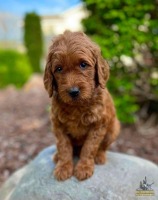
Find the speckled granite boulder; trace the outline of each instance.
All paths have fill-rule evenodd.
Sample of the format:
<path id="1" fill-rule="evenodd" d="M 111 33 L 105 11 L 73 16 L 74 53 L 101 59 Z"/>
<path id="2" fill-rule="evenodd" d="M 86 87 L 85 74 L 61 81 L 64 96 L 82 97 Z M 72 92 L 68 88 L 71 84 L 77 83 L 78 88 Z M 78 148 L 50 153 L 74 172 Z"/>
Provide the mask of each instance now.
<path id="1" fill-rule="evenodd" d="M 52 174 L 55 165 L 52 161 L 52 154 L 56 151 L 55 146 L 51 146 L 42 151 L 30 164 L 13 174 L 9 180 L 4 184 L 0 191 L 0 200 L 136 200 L 140 198 L 144 200 L 158 200 L 158 166 L 146 160 L 141 159 L 137 157 L 116 153 L 108 152 L 107 156 L 109 161 L 104 165 L 100 166 L 96 166 L 94 174 L 90 179 L 80 182 L 74 177 L 68 180 L 63 182 L 59 182 L 55 180 Z M 148 196 L 136 197 L 136 191 L 139 187 L 141 182 L 146 178 L 149 183 L 153 183 L 152 188 L 155 196 Z"/>

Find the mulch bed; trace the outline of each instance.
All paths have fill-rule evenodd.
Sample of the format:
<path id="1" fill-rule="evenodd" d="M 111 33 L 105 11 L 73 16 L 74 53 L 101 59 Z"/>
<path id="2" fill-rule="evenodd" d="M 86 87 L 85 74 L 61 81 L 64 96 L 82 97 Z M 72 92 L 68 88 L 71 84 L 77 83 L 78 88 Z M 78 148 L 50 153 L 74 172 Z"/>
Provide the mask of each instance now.
<path id="1" fill-rule="evenodd" d="M 43 87 L 42 78 L 38 77 L 36 82 L 32 84 L 27 84 L 23 90 L 17 90 L 12 87 L 0 91 L 0 185 L 16 170 L 28 163 L 44 148 L 54 143 L 54 138 L 51 132 L 51 126 L 49 116 L 49 107 L 50 101 Z M 134 126 L 123 126 L 121 133 L 117 141 L 113 143 L 110 149 L 112 151 L 123 152 L 132 155 L 136 155 L 145 158 L 154 162 L 158 164 L 158 129 L 153 134 L 144 127 L 143 133 L 138 127 L 133 125 Z"/>

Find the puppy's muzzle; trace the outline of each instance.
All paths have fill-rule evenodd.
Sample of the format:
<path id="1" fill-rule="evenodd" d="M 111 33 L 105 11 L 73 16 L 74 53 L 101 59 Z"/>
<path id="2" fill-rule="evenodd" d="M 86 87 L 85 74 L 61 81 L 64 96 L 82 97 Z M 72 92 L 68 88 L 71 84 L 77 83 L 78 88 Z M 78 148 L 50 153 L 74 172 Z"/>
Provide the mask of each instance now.
<path id="1" fill-rule="evenodd" d="M 78 97 L 80 93 L 80 91 L 78 87 L 72 87 L 74 88 L 70 88 L 70 90 L 68 92 L 71 97 L 74 98 Z"/>

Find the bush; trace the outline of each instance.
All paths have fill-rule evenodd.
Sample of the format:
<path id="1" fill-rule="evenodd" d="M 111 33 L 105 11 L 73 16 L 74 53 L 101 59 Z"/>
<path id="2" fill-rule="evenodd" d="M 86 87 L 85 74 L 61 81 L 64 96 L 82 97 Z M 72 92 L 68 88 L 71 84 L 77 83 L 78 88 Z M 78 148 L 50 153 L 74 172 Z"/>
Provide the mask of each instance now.
<path id="1" fill-rule="evenodd" d="M 0 88 L 2 88 L 10 84 L 14 84 L 15 86 L 19 88 L 20 87 L 27 81 L 32 72 L 30 65 L 26 56 L 26 55 L 23 54 L 13 50 L 0 50 L 0 78 Z"/>
<path id="2" fill-rule="evenodd" d="M 109 89 L 112 94 L 116 108 L 117 108 L 117 114 L 120 121 L 126 123 L 131 123 L 135 122 L 136 118 L 136 112 L 139 108 L 138 104 L 136 103 L 136 99 L 134 95 L 132 95 L 132 91 L 134 86 L 133 82 L 130 76 L 127 75 L 129 74 L 122 73 L 114 68 L 112 68 L 111 71 L 111 75 L 109 81 L 107 85 Z"/>

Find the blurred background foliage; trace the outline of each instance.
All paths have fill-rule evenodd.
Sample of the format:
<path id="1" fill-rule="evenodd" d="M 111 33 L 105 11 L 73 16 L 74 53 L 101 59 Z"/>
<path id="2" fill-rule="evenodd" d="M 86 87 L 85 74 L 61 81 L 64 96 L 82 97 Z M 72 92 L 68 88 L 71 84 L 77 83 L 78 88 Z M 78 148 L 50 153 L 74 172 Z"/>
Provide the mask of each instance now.
<path id="1" fill-rule="evenodd" d="M 34 72 L 40 72 L 41 70 L 41 59 L 43 51 L 43 42 L 41 26 L 40 21 L 40 16 L 33 12 L 34 13 L 28 13 L 25 15 L 24 22 L 24 41 L 26 49 L 27 54 L 31 65 Z"/>
<path id="2" fill-rule="evenodd" d="M 18 88 L 22 87 L 25 82 L 26 82 L 32 73 L 32 69 L 30 65 L 27 57 L 24 53 L 20 53 L 14 50 L 0 50 L 0 88 L 2 88 L 6 86 L 7 85 L 12 84 L 16 86 Z"/>
<path id="3" fill-rule="evenodd" d="M 83 0 L 89 12 L 89 16 L 83 20 L 83 23 L 86 33 L 91 36 L 94 41 L 98 43 L 101 48 L 103 56 L 108 60 L 111 68 L 111 75 L 108 86 L 114 98 L 120 120 L 126 123 L 132 123 L 136 121 L 136 112 L 138 115 L 138 111 L 142 118 L 146 118 L 151 113 L 158 109 L 158 1 L 148 0 L 145 1 L 141 0 L 97 0 L 99 1 L 91 0 Z M 154 103 L 154 110 L 152 109 Z"/>
<path id="4" fill-rule="evenodd" d="M 35 13 L 26 13 L 24 20 L 24 26 L 23 30 L 24 34 L 24 38 L 23 38 L 26 50 L 25 52 L 19 52 L 18 50 L 8 49 L 1 49 L 0 52 L 0 88 L 3 88 L 11 84 L 15 85 L 17 88 L 21 88 L 26 82 L 32 74 L 32 73 L 41 72 L 41 61 L 43 50 L 43 43 L 42 32 L 41 27 L 40 16 Z"/>

